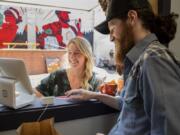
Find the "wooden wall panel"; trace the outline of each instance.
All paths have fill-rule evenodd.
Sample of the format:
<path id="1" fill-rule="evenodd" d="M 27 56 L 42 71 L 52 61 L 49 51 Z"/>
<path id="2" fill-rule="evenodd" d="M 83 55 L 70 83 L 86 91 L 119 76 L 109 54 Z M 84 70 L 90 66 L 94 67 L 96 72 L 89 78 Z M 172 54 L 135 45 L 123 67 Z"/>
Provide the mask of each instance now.
<path id="1" fill-rule="evenodd" d="M 0 57 L 16 58 L 23 59 L 25 63 L 27 70 L 28 74 L 32 75 L 34 74 L 38 74 L 47 73 L 46 64 L 45 60 L 49 57 L 50 58 L 59 58 L 61 61 L 63 56 L 66 52 L 65 50 L 35 50 L 13 49 L 1 49 L 0 52 Z"/>
<path id="2" fill-rule="evenodd" d="M 158 14 L 158 0 L 149 0 L 150 4 L 151 3 L 153 10 L 155 14 Z"/>

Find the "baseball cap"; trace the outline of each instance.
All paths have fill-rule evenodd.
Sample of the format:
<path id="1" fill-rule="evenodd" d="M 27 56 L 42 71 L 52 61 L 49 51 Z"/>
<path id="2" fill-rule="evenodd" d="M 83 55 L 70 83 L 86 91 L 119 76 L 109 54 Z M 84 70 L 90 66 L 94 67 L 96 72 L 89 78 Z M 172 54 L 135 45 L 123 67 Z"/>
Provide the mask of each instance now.
<path id="1" fill-rule="evenodd" d="M 110 2 L 107 8 L 107 11 L 106 20 L 101 23 L 94 28 L 99 32 L 103 34 L 109 34 L 110 32 L 108 26 L 108 21 L 112 20 L 114 18 L 118 18 L 122 19 L 121 18 L 126 16 L 129 10 L 144 9 L 144 8 L 151 9 L 151 6 L 149 2 L 147 1 L 149 0 L 110 0 Z"/>

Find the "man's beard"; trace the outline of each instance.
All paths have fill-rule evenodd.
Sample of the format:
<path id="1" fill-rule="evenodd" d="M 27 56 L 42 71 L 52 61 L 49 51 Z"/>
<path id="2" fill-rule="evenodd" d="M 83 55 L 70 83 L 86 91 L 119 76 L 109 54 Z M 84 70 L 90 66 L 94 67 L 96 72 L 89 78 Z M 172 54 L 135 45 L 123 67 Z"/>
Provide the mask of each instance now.
<path id="1" fill-rule="evenodd" d="M 115 39 L 115 52 L 116 68 L 117 71 L 120 75 L 123 74 L 124 68 L 124 60 L 126 55 L 131 49 L 134 45 L 134 42 L 132 33 L 132 29 L 126 24 L 125 23 L 124 30 L 121 34 L 119 40 Z"/>

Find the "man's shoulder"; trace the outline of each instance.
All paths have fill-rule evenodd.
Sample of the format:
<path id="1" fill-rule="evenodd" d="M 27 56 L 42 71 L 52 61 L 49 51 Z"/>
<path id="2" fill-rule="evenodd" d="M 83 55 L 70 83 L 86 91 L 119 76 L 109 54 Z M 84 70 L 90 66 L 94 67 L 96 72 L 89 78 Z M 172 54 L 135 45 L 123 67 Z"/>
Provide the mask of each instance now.
<path id="1" fill-rule="evenodd" d="M 153 60 L 157 59 L 161 61 L 168 61 L 172 63 L 174 63 L 173 57 L 174 57 L 173 55 L 166 46 L 162 44 L 158 41 L 155 41 L 151 43 L 144 51 L 140 56 L 139 58 L 134 65 L 134 67 L 140 67 L 140 70 L 144 64 L 145 63 L 150 60 L 150 61 Z"/>
<path id="2" fill-rule="evenodd" d="M 149 45 L 145 51 L 145 53 L 150 55 L 151 56 L 157 56 L 155 55 L 160 56 L 161 56 L 166 53 L 167 53 L 168 49 L 166 46 L 157 41 L 153 42 Z"/>
<path id="3" fill-rule="evenodd" d="M 173 55 L 168 48 L 164 45 L 157 41 L 153 42 L 146 48 L 146 49 L 142 55 L 140 59 L 142 60 L 140 61 L 144 61 L 148 59 L 149 58 L 153 58 L 157 57 L 161 59 L 165 59 L 170 61 L 174 61 L 172 59 L 172 57 L 171 55 Z"/>

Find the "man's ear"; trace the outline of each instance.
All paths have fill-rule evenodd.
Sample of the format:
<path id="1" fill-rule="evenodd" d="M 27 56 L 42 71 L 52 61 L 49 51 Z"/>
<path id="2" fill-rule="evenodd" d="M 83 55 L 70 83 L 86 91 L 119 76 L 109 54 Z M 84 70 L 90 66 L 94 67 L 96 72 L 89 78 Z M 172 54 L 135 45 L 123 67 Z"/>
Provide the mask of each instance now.
<path id="1" fill-rule="evenodd" d="M 135 10 L 131 10 L 129 11 L 128 12 L 128 23 L 132 25 L 135 25 L 137 21 L 138 17 L 137 12 Z"/>

